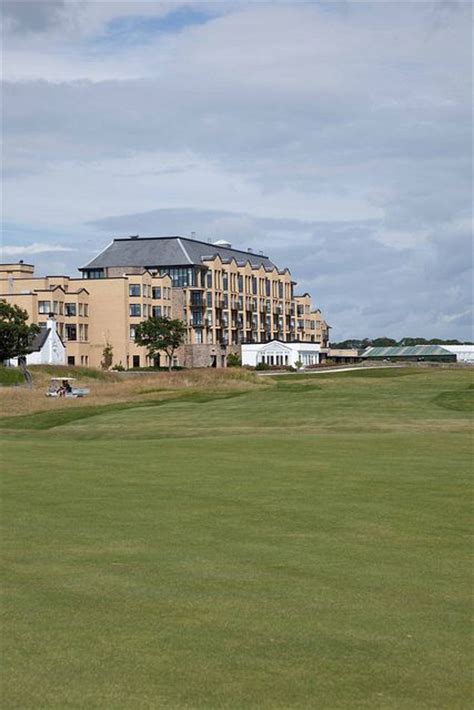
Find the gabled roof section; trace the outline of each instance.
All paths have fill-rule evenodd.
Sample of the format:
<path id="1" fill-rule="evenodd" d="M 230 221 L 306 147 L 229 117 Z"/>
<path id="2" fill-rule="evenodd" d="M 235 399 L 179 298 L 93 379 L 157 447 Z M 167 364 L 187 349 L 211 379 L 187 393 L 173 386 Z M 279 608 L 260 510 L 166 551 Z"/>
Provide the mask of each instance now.
<path id="1" fill-rule="evenodd" d="M 90 262 L 79 270 L 113 267 L 120 267 L 141 266 L 145 268 L 149 267 L 201 265 L 204 259 L 208 260 L 216 256 L 220 256 L 222 260 L 235 258 L 236 262 L 249 261 L 252 266 L 257 268 L 261 266 L 271 269 L 275 266 L 267 256 L 250 252 L 178 236 L 168 236 L 166 237 L 151 237 L 117 238 Z"/>
<path id="2" fill-rule="evenodd" d="M 51 332 L 49 328 L 42 327 L 39 333 L 34 336 L 28 348 L 28 353 L 32 353 L 35 352 L 40 351 L 46 342 Z"/>

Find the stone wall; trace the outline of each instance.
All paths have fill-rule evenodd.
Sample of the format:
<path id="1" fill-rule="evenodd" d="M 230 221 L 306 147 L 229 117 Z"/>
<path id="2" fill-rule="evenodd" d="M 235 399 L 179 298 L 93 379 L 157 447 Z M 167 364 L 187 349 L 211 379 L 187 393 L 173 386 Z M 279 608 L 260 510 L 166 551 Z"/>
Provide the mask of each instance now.
<path id="1" fill-rule="evenodd" d="M 192 344 L 194 345 L 184 344 L 176 353 L 180 365 L 188 368 L 215 367 L 219 368 L 227 366 L 227 357 L 229 353 L 236 353 L 240 358 L 241 353 L 241 349 L 239 345 L 232 345 L 225 347 L 219 345 L 207 344 Z"/>

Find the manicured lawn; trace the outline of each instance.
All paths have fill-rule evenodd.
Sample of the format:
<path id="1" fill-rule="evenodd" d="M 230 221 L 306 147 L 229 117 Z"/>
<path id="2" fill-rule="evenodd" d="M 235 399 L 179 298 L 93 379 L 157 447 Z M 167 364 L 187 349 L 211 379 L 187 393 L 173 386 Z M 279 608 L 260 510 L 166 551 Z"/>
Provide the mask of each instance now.
<path id="1" fill-rule="evenodd" d="M 286 708 L 466 709 L 472 706 L 471 663 L 471 437 L 472 378 L 467 370 L 427 369 L 400 376 L 282 376 L 273 387 L 226 397 L 212 395 L 180 397 L 145 406 L 102 408 L 78 418 L 65 410 L 4 422 L 1 434 L 3 477 L 3 706 L 7 708 Z"/>

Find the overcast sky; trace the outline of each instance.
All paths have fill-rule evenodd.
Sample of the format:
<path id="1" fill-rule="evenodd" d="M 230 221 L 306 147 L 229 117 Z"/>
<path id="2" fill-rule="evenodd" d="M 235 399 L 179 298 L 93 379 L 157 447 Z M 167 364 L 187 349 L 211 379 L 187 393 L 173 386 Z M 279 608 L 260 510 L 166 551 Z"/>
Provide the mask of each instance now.
<path id="1" fill-rule="evenodd" d="M 47 0 L 28 1 L 3 2 L 4 202 L 3 259 L 34 262 L 39 273 L 72 273 L 117 235 L 195 234 L 203 240 L 225 238 L 238 248 L 262 249 L 281 267 L 288 266 L 301 292 L 309 291 L 333 327 L 332 340 L 376 335 L 472 338 L 471 155 L 471 3 L 439 0 L 435 2 L 233 2 L 103 2 Z"/>

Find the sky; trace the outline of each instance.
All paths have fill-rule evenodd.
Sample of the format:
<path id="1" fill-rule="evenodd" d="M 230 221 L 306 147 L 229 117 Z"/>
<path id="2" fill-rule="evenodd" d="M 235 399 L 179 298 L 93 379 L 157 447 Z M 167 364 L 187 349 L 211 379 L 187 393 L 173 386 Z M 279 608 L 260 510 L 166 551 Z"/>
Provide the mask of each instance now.
<path id="1" fill-rule="evenodd" d="M 34 263 L 38 274 L 74 274 L 115 236 L 179 234 L 205 240 L 228 239 L 236 248 L 262 250 L 279 266 L 289 268 L 300 292 L 310 292 L 332 327 L 332 341 L 350 337 L 407 336 L 472 339 L 472 136 L 471 3 L 452 0 L 392 2 L 326 1 L 127 2 L 76 0 L 3 1 L 3 260 Z"/>

